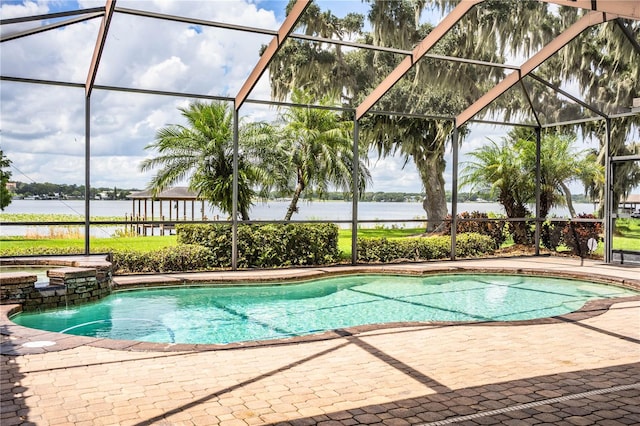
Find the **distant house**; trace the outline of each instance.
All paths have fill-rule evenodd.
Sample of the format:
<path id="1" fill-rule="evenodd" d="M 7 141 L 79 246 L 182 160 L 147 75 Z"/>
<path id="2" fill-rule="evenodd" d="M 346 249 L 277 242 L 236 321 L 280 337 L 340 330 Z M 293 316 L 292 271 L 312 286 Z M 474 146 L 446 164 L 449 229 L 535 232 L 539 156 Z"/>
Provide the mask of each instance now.
<path id="1" fill-rule="evenodd" d="M 626 199 L 622 201 L 619 205 L 619 211 L 623 213 L 631 213 L 640 209 L 640 194 L 629 194 Z"/>

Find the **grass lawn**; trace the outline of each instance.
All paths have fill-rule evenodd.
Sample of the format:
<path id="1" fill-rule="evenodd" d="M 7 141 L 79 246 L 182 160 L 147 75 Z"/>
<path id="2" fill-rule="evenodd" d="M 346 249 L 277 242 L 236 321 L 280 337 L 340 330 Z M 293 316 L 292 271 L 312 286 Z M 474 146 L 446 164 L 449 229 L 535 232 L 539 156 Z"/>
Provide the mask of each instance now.
<path id="1" fill-rule="evenodd" d="M 126 237 L 108 238 L 90 238 L 90 244 L 91 252 L 96 253 L 103 253 L 115 250 L 127 249 L 144 252 L 157 250 L 167 246 L 177 246 L 176 235 L 169 236 Z M 84 250 L 84 238 L 71 238 L 57 239 L 45 238 L 35 239 L 20 237 L 2 237 L 0 240 L 0 255 L 6 255 L 16 251 L 21 251 L 37 253 L 38 250 L 44 251 L 47 249 L 62 249 L 77 248 L 77 253 L 82 253 Z"/>
<path id="2" fill-rule="evenodd" d="M 0 237 L 0 255 L 9 255 L 15 251 L 36 253 L 51 249 L 76 249 L 75 252 L 80 253 L 84 252 L 84 238 L 36 238 L 14 237 Z M 164 247 L 177 245 L 176 235 L 167 236 L 127 237 L 91 238 L 90 243 L 91 251 L 95 253 L 104 253 L 109 251 L 126 249 L 144 252 L 157 250 Z M 419 234 L 425 230 L 417 227 L 417 229 L 358 229 L 358 237 L 376 237 L 399 238 Z M 339 233 L 339 248 L 343 253 L 343 257 L 350 258 L 351 254 L 351 239 L 352 233 L 350 229 L 341 229 Z"/>
<path id="3" fill-rule="evenodd" d="M 620 219 L 616 220 L 616 232 L 614 233 L 612 246 L 614 250 L 623 250 L 640 251 L 640 219 L 634 219 L 630 218 L 628 219 Z"/>

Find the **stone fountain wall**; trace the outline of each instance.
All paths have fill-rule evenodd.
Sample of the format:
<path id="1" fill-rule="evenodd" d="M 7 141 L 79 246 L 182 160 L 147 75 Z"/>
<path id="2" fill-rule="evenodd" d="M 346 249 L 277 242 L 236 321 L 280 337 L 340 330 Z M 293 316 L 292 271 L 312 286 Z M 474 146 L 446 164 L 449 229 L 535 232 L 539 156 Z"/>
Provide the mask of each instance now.
<path id="1" fill-rule="evenodd" d="M 37 275 L 27 272 L 18 272 L 0 273 L 0 304 L 21 304 L 23 311 L 35 311 L 82 304 L 100 299 L 111 293 L 111 263 L 91 261 L 89 265 L 82 265 L 82 262 L 77 262 L 78 266 L 57 267 L 46 272 L 49 279 L 49 284 L 36 287 Z"/>

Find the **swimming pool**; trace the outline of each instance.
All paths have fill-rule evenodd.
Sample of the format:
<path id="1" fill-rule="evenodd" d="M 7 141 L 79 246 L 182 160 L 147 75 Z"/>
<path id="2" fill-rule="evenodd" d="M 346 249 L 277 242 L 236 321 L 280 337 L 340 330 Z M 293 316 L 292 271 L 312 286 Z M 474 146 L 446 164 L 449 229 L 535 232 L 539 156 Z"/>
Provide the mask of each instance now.
<path id="1" fill-rule="evenodd" d="M 461 275 L 413 276 L 385 275 L 351 275 L 320 279 L 302 283 L 281 285 L 221 286 L 159 288 L 116 292 L 96 303 L 39 313 L 21 313 L 11 318 L 18 325 L 51 331 L 102 338 L 168 343 L 222 344 L 236 342 L 276 339 L 320 333 L 325 331 L 362 325 L 404 322 L 518 321 L 560 315 L 579 310 L 588 300 L 634 296 L 640 293 L 623 288 L 572 280 L 531 276 L 467 274 Z"/>

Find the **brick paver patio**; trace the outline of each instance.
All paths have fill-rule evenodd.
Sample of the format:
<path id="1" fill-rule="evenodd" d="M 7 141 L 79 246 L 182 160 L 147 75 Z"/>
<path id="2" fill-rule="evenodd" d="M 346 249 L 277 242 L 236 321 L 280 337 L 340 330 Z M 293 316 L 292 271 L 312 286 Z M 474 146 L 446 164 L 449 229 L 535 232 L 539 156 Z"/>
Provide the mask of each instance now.
<path id="1" fill-rule="evenodd" d="M 26 424 L 45 425 L 238 425 L 283 424 L 299 425 L 412 424 L 554 424 L 597 425 L 640 424 L 640 297 L 587 306 L 581 315 L 521 324 L 422 324 L 359 331 L 343 330 L 316 340 L 298 340 L 248 347 L 164 347 L 147 344 L 134 346 L 33 331 L 2 320 L 2 425 Z M 640 283 L 639 269 L 566 259 L 523 258 L 519 259 L 440 263 L 441 267 L 563 270 L 589 276 L 615 276 L 626 281 Z M 396 266 L 396 268 L 434 268 L 439 264 Z M 57 344 L 42 347 L 47 340 Z"/>

